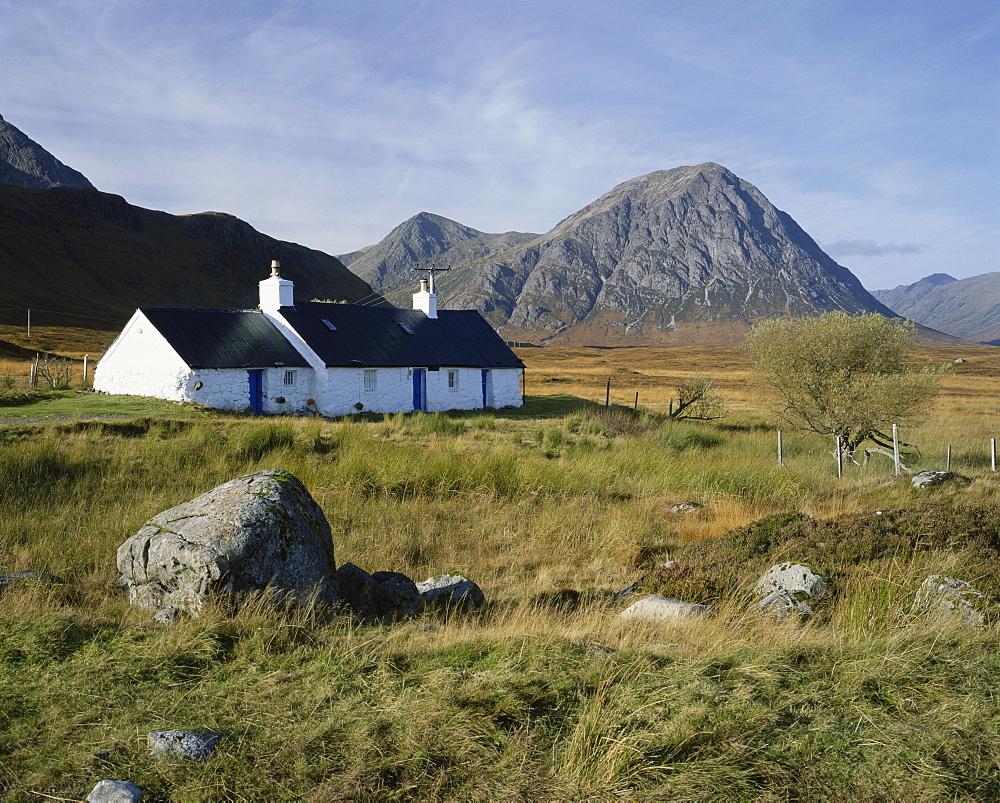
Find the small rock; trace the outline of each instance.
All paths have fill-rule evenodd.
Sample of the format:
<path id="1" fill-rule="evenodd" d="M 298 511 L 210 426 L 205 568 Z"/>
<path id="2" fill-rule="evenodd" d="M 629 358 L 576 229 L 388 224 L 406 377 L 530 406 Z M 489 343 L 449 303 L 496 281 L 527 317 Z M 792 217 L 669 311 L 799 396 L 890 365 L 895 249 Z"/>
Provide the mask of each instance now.
<path id="1" fill-rule="evenodd" d="M 664 570 L 674 570 L 679 568 L 679 563 L 675 560 L 669 560 L 659 564 L 657 568 Z"/>
<path id="2" fill-rule="evenodd" d="M 87 803 L 134 803 L 142 799 L 143 793 L 139 787 L 129 781 L 111 780 L 100 780 L 86 798 Z"/>
<path id="3" fill-rule="evenodd" d="M 792 593 L 782 590 L 770 593 L 757 602 L 758 609 L 773 616 L 780 622 L 785 621 L 790 615 L 794 615 L 803 621 L 812 618 L 814 614 L 811 608 Z"/>
<path id="4" fill-rule="evenodd" d="M 590 655 L 605 656 L 614 654 L 616 652 L 614 649 L 597 644 L 591 644 L 586 647 L 586 653 Z"/>
<path id="5" fill-rule="evenodd" d="M 827 575 L 805 564 L 790 562 L 785 562 L 771 567 L 756 585 L 754 591 L 763 597 L 777 591 L 787 592 L 799 598 L 803 593 L 808 599 L 815 600 L 824 599 L 832 594 L 832 582 Z"/>
<path id="6" fill-rule="evenodd" d="M 958 480 L 966 482 L 971 482 L 970 478 L 945 470 L 928 470 L 920 472 L 912 477 L 911 482 L 912 486 L 917 489 L 922 489 L 937 486 L 949 481 Z"/>
<path id="7" fill-rule="evenodd" d="M 177 609 L 172 607 L 165 607 L 160 609 L 154 614 L 153 619 L 157 622 L 161 624 L 169 625 L 173 624 L 177 616 Z"/>
<path id="8" fill-rule="evenodd" d="M 50 585 L 64 585 L 65 581 L 56 576 L 31 570 L 24 570 L 0 575 L 0 590 L 12 586 L 20 584 L 35 583 Z"/>
<path id="9" fill-rule="evenodd" d="M 180 756 L 195 760 L 206 759 L 214 753 L 216 745 L 220 738 L 219 734 L 207 730 L 199 731 L 179 729 L 152 731 L 147 734 L 147 739 L 151 752 L 151 757 L 158 758 L 173 756 Z"/>
<path id="10" fill-rule="evenodd" d="M 388 572 L 378 572 L 376 576 L 368 573 L 351 563 L 346 563 L 337 570 L 335 577 L 341 597 L 351 608 L 355 615 L 365 619 L 397 618 L 416 614 L 422 609 L 423 600 L 415 583 L 403 574 Z"/>
<path id="11" fill-rule="evenodd" d="M 398 572 L 378 571 L 372 574 L 372 578 L 385 590 L 392 594 L 397 601 L 397 606 L 401 613 L 410 616 L 419 614 L 423 607 L 424 602 L 420 592 L 413 580 L 404 574 Z"/>
<path id="12" fill-rule="evenodd" d="M 911 612 L 932 619 L 955 619 L 964 625 L 979 626 L 985 624 L 987 614 L 1000 612 L 1000 608 L 968 582 L 942 575 L 935 575 L 924 580 L 915 596 Z"/>
<path id="13" fill-rule="evenodd" d="M 688 513 L 697 511 L 703 509 L 703 505 L 695 502 L 687 501 L 674 504 L 670 509 L 670 513 L 675 514 Z"/>
<path id="14" fill-rule="evenodd" d="M 639 587 L 638 583 L 633 583 L 631 585 L 612 594 L 612 601 L 629 598 L 637 591 Z"/>
<path id="15" fill-rule="evenodd" d="M 712 609 L 706 605 L 686 602 L 654 595 L 637 601 L 620 613 L 619 618 L 624 621 L 641 621 L 659 623 L 702 616 L 712 613 Z"/>
<path id="16" fill-rule="evenodd" d="M 426 604 L 448 605 L 472 608 L 482 607 L 485 603 L 485 597 L 479 586 L 471 580 L 459 574 L 446 574 L 429 578 L 422 582 L 416 584 Z"/>

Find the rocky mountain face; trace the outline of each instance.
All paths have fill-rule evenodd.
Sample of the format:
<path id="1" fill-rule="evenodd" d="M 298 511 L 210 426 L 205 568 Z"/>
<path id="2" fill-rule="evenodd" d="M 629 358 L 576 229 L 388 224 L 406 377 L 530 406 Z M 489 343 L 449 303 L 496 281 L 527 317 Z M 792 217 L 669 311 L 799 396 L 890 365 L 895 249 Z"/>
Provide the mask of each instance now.
<path id="1" fill-rule="evenodd" d="M 874 292 L 875 297 L 895 312 L 920 324 L 959 338 L 1000 345 L 1000 273 L 994 272 L 959 280 L 944 274 L 933 274 L 913 284 Z"/>
<path id="2" fill-rule="evenodd" d="M 446 222 L 468 236 L 434 256 L 436 264 L 453 268 L 437 282 L 441 308 L 476 308 L 509 339 L 540 343 L 553 342 L 623 345 L 677 342 L 676 332 L 689 326 L 726 332 L 724 339 L 739 339 L 755 317 L 814 314 L 832 310 L 893 313 L 873 298 L 850 272 L 827 255 L 788 215 L 775 208 L 757 189 L 718 164 L 709 163 L 648 174 L 623 183 L 541 236 L 516 235 L 525 240 L 484 241 L 454 222 Z M 416 216 L 366 252 L 363 275 L 382 293 L 396 289 L 380 277 L 413 275 L 404 255 L 418 252 L 411 239 Z M 395 261 L 379 260 L 376 255 L 392 253 Z"/>
<path id="3" fill-rule="evenodd" d="M 356 300 L 371 295 L 371 288 L 330 255 L 292 243 L 275 240 L 229 214 L 211 213 L 177 216 L 129 205 L 123 198 L 90 189 L 34 189 L 0 183 L 0 280 L 4 288 L 5 307 L 18 309 L 0 315 L 0 322 L 23 321 L 25 307 L 60 313 L 49 323 L 103 329 L 115 329 L 139 306 L 202 308 L 249 308 L 258 306 L 258 282 L 269 275 L 271 259 L 281 260 L 283 276 L 294 281 L 298 299 Z M 36 322 L 49 319 L 39 313 Z"/>
<path id="4" fill-rule="evenodd" d="M 93 188 L 91 182 L 79 172 L 67 166 L 0 116 L 0 182 L 18 186 L 44 189 L 58 187 Z"/>
<path id="5" fill-rule="evenodd" d="M 502 234 L 485 233 L 433 214 L 421 212 L 398 226 L 378 244 L 347 254 L 339 255 L 339 259 L 355 273 L 385 293 L 411 288 L 420 278 L 413 269 L 433 265 L 444 268 L 464 262 L 488 257 L 536 238 L 537 234 L 510 232 Z"/>

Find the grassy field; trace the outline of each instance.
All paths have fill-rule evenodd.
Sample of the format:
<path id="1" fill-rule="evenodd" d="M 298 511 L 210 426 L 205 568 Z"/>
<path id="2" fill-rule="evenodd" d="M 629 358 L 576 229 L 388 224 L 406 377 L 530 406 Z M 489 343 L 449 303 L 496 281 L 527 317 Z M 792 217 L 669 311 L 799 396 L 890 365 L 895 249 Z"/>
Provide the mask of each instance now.
<path id="1" fill-rule="evenodd" d="M 774 420 L 752 387 L 737 348 L 607 350 L 526 348 L 528 405 L 516 412 L 364 417 L 342 421 L 248 418 L 143 400 L 62 391 L 27 400 L 19 387 L 0 403 L 0 565 L 3 571 L 34 569 L 62 577 L 66 585 L 13 587 L 0 595 L 0 796 L 13 800 L 82 799 L 99 778 L 131 779 L 153 800 L 337 799 L 995 799 L 1000 797 L 1000 659 L 995 622 L 978 631 L 923 623 L 906 611 L 922 578 L 941 571 L 973 582 L 991 596 L 1000 593 L 1000 488 L 988 460 L 1000 408 L 1000 355 L 988 348 L 927 351 L 920 361 L 954 364 L 929 422 L 905 437 L 923 449 L 915 468 L 942 468 L 945 451 L 971 482 L 918 493 L 884 461 L 849 469 L 838 482 L 829 442 L 804 433 L 785 433 L 785 468 L 776 466 Z M 372 627 L 310 611 L 279 613 L 252 599 L 233 617 L 211 608 L 203 617 L 164 628 L 125 604 L 117 589 L 114 550 L 151 516 L 233 477 L 270 466 L 288 469 L 302 480 L 325 510 L 334 533 L 338 561 L 423 578 L 458 569 L 482 585 L 490 604 L 480 613 Z M 784 558 L 806 560 L 831 573 L 839 592 L 809 625 L 796 630 L 749 613 L 747 592 L 767 567 Z M 658 627 L 620 623 L 614 593 L 636 581 L 642 589 L 715 605 L 713 618 Z M 670 421 L 663 416 L 678 380 L 694 372 L 714 375 L 731 409 L 729 418 L 709 423 Z M 206 762 L 150 760 L 144 733 L 170 727 L 208 727 L 223 735 L 218 754 Z M 670 513 L 679 500 L 704 504 L 696 514 Z M 677 573 L 657 568 L 666 560 L 679 561 Z M 602 407 L 609 376 L 613 406 Z"/>

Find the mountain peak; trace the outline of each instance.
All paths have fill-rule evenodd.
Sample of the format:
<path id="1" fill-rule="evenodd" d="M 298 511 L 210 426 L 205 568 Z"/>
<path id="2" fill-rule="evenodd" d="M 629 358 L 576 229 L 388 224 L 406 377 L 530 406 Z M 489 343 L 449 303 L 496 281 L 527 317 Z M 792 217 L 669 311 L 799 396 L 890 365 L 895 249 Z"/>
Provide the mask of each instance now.
<path id="1" fill-rule="evenodd" d="M 57 187 L 66 187 L 94 189 L 90 181 L 79 172 L 65 165 L 41 146 L 0 116 L 0 182 L 18 186 L 45 189 Z"/>
<path id="2" fill-rule="evenodd" d="M 462 239 L 452 235 L 437 240 L 435 264 L 452 270 L 437 282 L 441 308 L 476 308 L 511 339 L 542 343 L 553 341 L 613 345 L 635 345 L 671 341 L 679 327 L 720 324 L 738 338 L 754 319 L 778 315 L 811 315 L 833 310 L 892 313 L 867 293 L 855 276 L 824 253 L 790 216 L 774 207 L 757 188 L 714 161 L 656 171 L 629 179 L 565 219 L 544 235 L 518 235 L 522 239 L 486 240 L 465 227 Z M 398 229 L 365 255 L 370 261 L 358 273 L 383 293 L 401 290 L 428 231 L 418 240 Z M 392 270 L 383 271 L 391 256 Z"/>

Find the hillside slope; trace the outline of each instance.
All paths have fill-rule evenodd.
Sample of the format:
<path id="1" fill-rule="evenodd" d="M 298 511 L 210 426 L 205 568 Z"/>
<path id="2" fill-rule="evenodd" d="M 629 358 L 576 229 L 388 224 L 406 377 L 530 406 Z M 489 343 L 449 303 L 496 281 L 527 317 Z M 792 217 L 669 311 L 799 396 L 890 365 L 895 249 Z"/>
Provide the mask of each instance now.
<path id="1" fill-rule="evenodd" d="M 934 274 L 911 285 L 875 292 L 875 296 L 897 313 L 934 329 L 968 340 L 1000 344 L 1000 273 L 994 272 L 957 280 L 944 274 Z"/>
<path id="2" fill-rule="evenodd" d="M 675 331 L 696 325 L 710 339 L 738 340 L 755 318 L 778 315 L 817 314 L 833 310 L 892 313 L 871 296 L 848 270 L 834 262 L 788 215 L 775 208 L 759 190 L 716 163 L 659 171 L 626 181 L 542 235 L 470 258 L 472 237 L 465 239 L 459 252 L 445 251 L 434 261 L 453 269 L 437 284 L 442 308 L 478 308 L 507 338 L 532 342 L 570 342 L 600 345 L 634 345 L 676 341 Z M 406 252 L 398 229 L 375 248 Z M 365 276 L 383 293 L 394 290 L 374 271 Z"/>
<path id="3" fill-rule="evenodd" d="M 258 282 L 267 277 L 271 259 L 280 259 L 283 275 L 295 281 L 297 297 L 352 300 L 370 295 L 370 287 L 330 255 L 266 236 L 232 215 L 212 213 L 178 216 L 129 205 L 123 198 L 91 189 L 58 188 L 43 190 L 0 184 L 0 279 L 5 289 L 4 316 L 16 315 L 19 322 L 25 307 L 94 317 L 66 319 L 74 325 L 110 328 L 139 306 L 242 308 L 258 305 Z"/>

